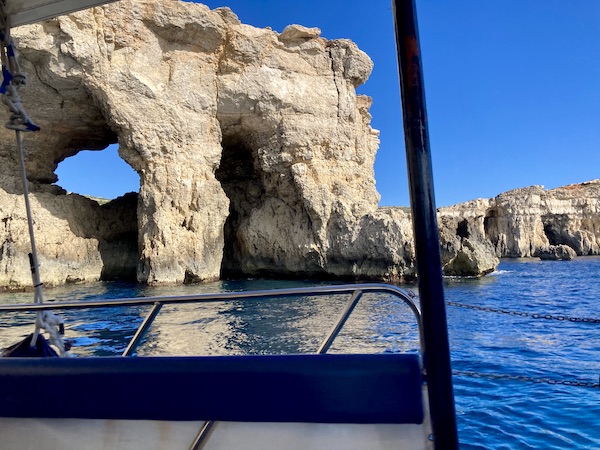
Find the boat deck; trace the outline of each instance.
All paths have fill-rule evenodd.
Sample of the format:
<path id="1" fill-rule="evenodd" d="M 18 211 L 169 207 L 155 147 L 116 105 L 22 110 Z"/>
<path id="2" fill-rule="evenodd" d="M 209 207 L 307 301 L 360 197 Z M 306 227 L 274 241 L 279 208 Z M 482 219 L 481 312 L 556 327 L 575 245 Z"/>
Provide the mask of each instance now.
<path id="1" fill-rule="evenodd" d="M 383 293 L 395 296 L 408 305 L 420 326 L 420 312 L 410 296 L 394 286 L 370 284 L 280 290 L 38 304 L 0 306 L 0 312 L 28 313 L 51 308 L 55 313 L 65 309 L 126 308 L 152 306 L 121 357 L 53 358 L 0 358 L 0 382 L 4 388 L 0 400 L 0 433 L 11 448 L 29 448 L 27 442 L 46 442 L 46 448 L 79 448 L 84 438 L 86 448 L 106 448 L 107 438 L 111 448 L 237 448 L 312 448 L 316 449 L 349 448 L 427 448 L 430 426 L 426 411 L 427 395 L 420 354 L 326 354 L 329 348 L 364 293 Z M 297 296 L 314 295 L 324 297 L 347 294 L 349 298 L 335 323 L 315 354 L 280 355 L 133 357 L 163 305 L 237 301 L 277 296 Z"/>

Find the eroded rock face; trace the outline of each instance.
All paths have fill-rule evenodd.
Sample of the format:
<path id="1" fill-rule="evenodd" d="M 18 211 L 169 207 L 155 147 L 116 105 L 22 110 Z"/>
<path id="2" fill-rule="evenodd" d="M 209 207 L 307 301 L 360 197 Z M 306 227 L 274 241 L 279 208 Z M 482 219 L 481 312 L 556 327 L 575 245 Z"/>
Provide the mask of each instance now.
<path id="1" fill-rule="evenodd" d="M 149 283 L 176 283 L 217 279 L 222 272 L 253 274 L 260 272 L 350 275 L 375 274 L 375 267 L 393 267 L 393 263 L 382 263 L 390 252 L 387 248 L 370 263 L 356 253 L 357 262 L 345 266 L 337 229 L 350 230 L 351 236 L 367 235 L 378 215 L 373 165 L 379 134 L 370 127 L 370 99 L 356 95 L 355 88 L 369 77 L 373 62 L 350 41 L 321 39 L 319 30 L 292 25 L 280 33 L 243 25 L 227 7 L 212 11 L 203 5 L 170 0 L 123 1 L 13 31 L 23 68 L 31 77 L 22 95 L 25 106 L 42 131 L 27 136 L 28 168 L 38 235 L 38 247 L 47 283 L 99 279 L 105 271 L 114 274 L 120 263 L 103 261 L 104 236 L 76 230 L 98 221 L 119 222 L 119 214 L 107 213 L 98 219 L 96 203 L 52 189 L 58 163 L 82 149 L 100 149 L 118 141 L 120 155 L 140 174 L 140 189 L 136 208 L 137 220 L 129 221 L 126 236 L 137 235 L 136 258 L 137 280 Z M 10 205 L 20 201 L 21 186 L 10 132 L 3 130 L 0 157 L 2 164 L 2 214 L 19 227 L 4 232 L 5 254 L 17 254 L 27 245 L 23 218 Z M 24 270 L 17 259 L 4 257 L 5 272 L 13 274 L 5 284 L 28 284 L 26 278 L 14 276 Z M 112 255 L 131 266 L 131 242 L 124 239 L 125 256 Z M 59 229 L 60 237 L 50 238 Z M 56 264 L 56 272 L 46 269 Z M 403 258 L 394 254 L 393 262 Z"/>
<path id="2" fill-rule="evenodd" d="M 573 259 L 576 255 L 575 251 L 570 247 L 566 245 L 563 244 L 559 245 L 550 245 L 549 247 L 539 250 L 538 254 L 541 260 L 562 260 L 567 261 Z"/>
<path id="3" fill-rule="evenodd" d="M 442 208 L 438 216 L 438 224 L 440 232 L 440 240 L 443 272 L 450 276 L 478 276 L 487 274 L 495 270 L 499 263 L 499 259 L 492 244 L 486 237 L 483 216 L 475 215 L 470 217 L 462 212 L 458 214 L 450 214 Z M 465 205 L 469 212 L 477 211 L 484 205 L 486 201 L 476 200 Z"/>
<path id="4" fill-rule="evenodd" d="M 491 199 L 474 201 L 440 209 L 440 215 L 458 222 L 463 220 L 463 227 L 471 230 L 476 229 L 480 241 L 489 241 L 494 248 L 497 256 L 504 257 L 527 257 L 547 255 L 549 251 L 557 257 L 572 254 L 561 246 L 569 247 L 576 255 L 600 255 L 600 179 L 588 182 L 549 190 L 536 186 L 509 191 Z"/>
<path id="5" fill-rule="evenodd" d="M 403 208 L 377 208 L 379 196 L 375 188 L 373 166 L 379 133 L 370 127 L 370 98 L 356 94 L 355 88 L 367 80 L 373 62 L 350 41 L 322 39 L 319 29 L 290 25 L 281 33 L 245 25 L 226 7 L 212 11 L 203 5 L 172 0 L 122 0 L 114 4 L 14 30 L 22 67 L 31 77 L 22 94 L 25 106 L 43 131 L 26 136 L 27 162 L 42 278 L 47 284 L 129 277 L 151 284 L 207 281 L 226 275 L 259 275 L 330 276 L 402 281 L 415 278 L 415 261 L 410 217 Z M 499 257 L 536 256 L 547 250 L 563 254 L 600 254 L 600 181 L 546 191 L 536 186 L 507 192 L 493 199 L 474 201 L 439 210 L 443 270 L 450 275 L 482 275 L 495 269 Z M 120 155 L 140 175 L 140 192 L 102 206 L 82 196 L 68 194 L 55 186 L 57 164 L 83 149 L 101 149 L 118 142 Z M 27 256 L 29 244 L 13 134 L 2 128 L 0 148 L 0 287 L 31 286 Z"/>
<path id="6" fill-rule="evenodd" d="M 37 192 L 30 197 L 34 218 L 34 227 L 43 284 L 50 285 L 105 279 L 135 279 L 138 257 L 136 219 L 137 195 L 130 194 L 101 206 L 97 202 L 75 194 Z M 2 224 L 0 228 L 0 288 L 19 289 L 32 284 L 28 254 L 31 250 L 23 196 L 8 193 L 0 189 L 0 211 Z"/>

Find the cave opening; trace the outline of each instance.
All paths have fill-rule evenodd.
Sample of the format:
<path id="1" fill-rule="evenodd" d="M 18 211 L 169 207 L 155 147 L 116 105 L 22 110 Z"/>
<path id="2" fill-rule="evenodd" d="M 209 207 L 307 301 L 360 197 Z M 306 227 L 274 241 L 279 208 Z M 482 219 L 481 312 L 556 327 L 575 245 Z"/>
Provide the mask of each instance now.
<path id="1" fill-rule="evenodd" d="M 550 245 L 558 245 L 562 243 L 560 239 L 559 240 L 559 235 L 554 228 L 552 224 L 548 223 L 547 223 L 543 225 L 544 231 Z"/>
<path id="2" fill-rule="evenodd" d="M 549 244 L 553 246 L 564 245 L 571 247 L 578 255 L 583 255 L 583 250 L 579 238 L 571 231 L 574 227 L 570 224 L 571 220 L 568 214 L 546 214 L 541 217 L 544 232 Z"/>
<path id="3" fill-rule="evenodd" d="M 569 219 L 565 214 L 546 214 L 542 216 L 543 230 L 550 245 L 559 245 L 564 244 L 569 245 L 568 233 L 566 232 Z"/>
<path id="4" fill-rule="evenodd" d="M 256 165 L 256 153 L 246 141 L 238 135 L 228 136 L 224 134 L 222 145 L 222 155 L 219 167 L 215 173 L 216 177 L 230 201 L 229 214 L 224 227 L 224 246 L 221 273 L 221 278 L 232 278 L 244 275 L 241 262 L 243 249 L 240 227 L 250 215 L 253 209 L 259 207 L 264 194 L 264 189 L 262 185 L 260 171 Z"/>
<path id="5" fill-rule="evenodd" d="M 63 160 L 58 166 L 55 172 L 59 180 L 58 185 L 70 193 L 76 193 L 94 199 L 100 203 L 105 203 L 131 192 L 139 193 L 140 185 L 140 178 L 137 172 L 118 155 L 118 144 L 111 144 L 103 150 L 80 150 L 74 155 Z"/>
<path id="6" fill-rule="evenodd" d="M 466 239 L 470 237 L 470 233 L 468 227 L 468 221 L 465 219 L 460 222 L 459 222 L 457 226 L 456 233 L 459 237 L 464 238 Z"/>
<path id="7" fill-rule="evenodd" d="M 484 232 L 486 237 L 491 240 L 494 245 L 496 245 L 498 241 L 499 229 L 499 223 L 498 225 L 499 217 L 499 211 L 495 208 L 491 208 L 486 211 L 484 219 Z"/>
<path id="8" fill-rule="evenodd" d="M 120 280 L 127 281 L 136 281 L 139 256 L 138 239 L 137 206 L 140 187 L 140 178 L 137 172 L 118 155 L 118 143 L 113 143 L 103 149 L 79 150 L 59 163 L 54 173 L 58 178 L 57 185 L 69 193 L 87 198 L 68 204 L 77 205 L 83 212 L 72 211 L 72 217 L 81 217 L 76 225 L 72 227 L 79 235 L 98 240 L 98 250 L 103 263 L 100 279 L 104 281 Z M 94 218 L 93 223 L 88 223 L 90 216 Z"/>

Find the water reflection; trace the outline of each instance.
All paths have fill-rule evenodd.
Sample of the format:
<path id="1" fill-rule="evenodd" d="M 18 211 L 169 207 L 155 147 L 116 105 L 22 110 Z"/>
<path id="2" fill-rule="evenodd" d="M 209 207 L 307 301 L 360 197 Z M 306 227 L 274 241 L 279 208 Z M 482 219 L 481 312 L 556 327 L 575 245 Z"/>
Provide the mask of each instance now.
<path id="1" fill-rule="evenodd" d="M 301 296 L 280 298 L 276 297 L 211 303 L 164 305 L 137 351 L 137 355 L 213 355 L 314 353 L 331 329 L 349 298 L 348 294 L 314 297 Z M 329 351 L 351 353 L 418 351 L 419 346 L 416 322 L 409 308 L 400 300 L 386 294 L 371 294 L 365 294 Z M 62 313 L 66 327 L 66 338 L 74 344 L 71 353 L 75 356 L 97 356 L 120 355 L 149 311 L 150 306 L 138 307 L 71 310 Z M 73 286 L 52 290 L 52 299 L 58 301 L 169 295 L 185 295 L 214 292 L 231 292 L 309 286 L 316 285 L 311 281 L 242 280 L 221 282 L 195 286 L 165 287 L 150 287 L 124 283 L 97 283 L 84 287 Z M 20 340 L 33 331 L 34 314 L 20 313 L 3 316 L 0 321 L 0 346 L 5 347 Z M 4 303 L 31 303 L 28 294 L 0 295 L 0 301 Z"/>

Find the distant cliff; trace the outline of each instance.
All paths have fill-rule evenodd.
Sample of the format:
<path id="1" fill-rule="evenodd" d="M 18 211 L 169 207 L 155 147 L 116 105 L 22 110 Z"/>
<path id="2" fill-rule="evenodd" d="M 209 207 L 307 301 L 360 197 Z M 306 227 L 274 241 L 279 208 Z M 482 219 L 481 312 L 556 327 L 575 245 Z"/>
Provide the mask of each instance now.
<path id="1" fill-rule="evenodd" d="M 439 210 L 441 221 L 446 227 L 455 227 L 457 235 L 473 236 L 490 243 L 499 257 L 537 257 L 565 259 L 573 255 L 600 255 L 600 179 L 547 190 L 540 186 L 517 189 L 501 194 L 491 199 L 479 199 Z"/>
<path id="2" fill-rule="evenodd" d="M 349 40 L 325 40 L 319 30 L 290 24 L 282 33 L 243 25 L 229 8 L 210 9 L 204 5 L 176 0 L 124 0 L 105 6 L 13 30 L 22 66 L 29 75 L 29 83 L 22 91 L 24 105 L 43 131 L 26 135 L 27 162 L 42 278 L 46 285 L 129 277 L 148 284 L 203 282 L 225 276 L 304 276 L 403 281 L 416 277 L 411 218 L 403 208 L 379 208 L 373 168 L 379 133 L 371 127 L 370 98 L 356 94 L 356 87 L 365 82 L 373 69 L 371 59 Z M 564 244 L 580 254 L 598 253 L 598 195 L 586 197 L 595 182 L 562 194 L 532 188 L 441 210 L 439 218 L 444 272 L 453 275 L 482 275 L 495 270 L 499 256 L 527 256 Z M 60 162 L 84 149 L 101 149 L 118 142 L 120 156 L 140 174 L 140 191 L 102 206 L 87 198 L 58 189 L 55 171 Z M 0 150 L 0 287 L 15 288 L 31 285 L 27 259 L 28 241 L 13 133 L 1 129 Z"/>

